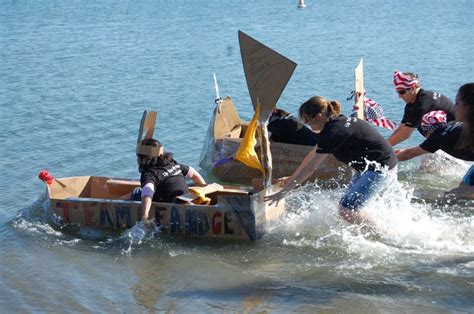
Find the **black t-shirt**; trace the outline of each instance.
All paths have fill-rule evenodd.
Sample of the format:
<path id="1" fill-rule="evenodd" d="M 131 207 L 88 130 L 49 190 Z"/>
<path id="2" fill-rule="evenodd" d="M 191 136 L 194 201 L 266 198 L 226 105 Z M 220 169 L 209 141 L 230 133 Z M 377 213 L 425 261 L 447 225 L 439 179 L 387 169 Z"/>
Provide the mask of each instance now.
<path id="1" fill-rule="evenodd" d="M 463 129 L 463 124 L 459 122 L 450 122 L 445 126 L 434 130 L 432 134 L 420 145 L 421 148 L 429 152 L 433 153 L 440 149 L 452 156 L 463 160 L 470 161 L 474 161 L 474 152 L 473 152 L 466 148 L 460 149 L 456 147 L 458 143 L 462 133 Z"/>
<path id="2" fill-rule="evenodd" d="M 157 166 L 148 168 L 142 171 L 141 176 L 141 186 L 144 187 L 148 183 L 153 183 L 155 187 L 155 193 L 152 201 L 161 202 L 173 202 L 176 197 L 188 192 L 188 186 L 185 180 L 184 176 L 186 176 L 189 170 L 189 166 L 178 164 L 173 160 L 170 165 L 164 166 Z"/>
<path id="3" fill-rule="evenodd" d="M 320 134 L 317 153 L 331 153 L 339 160 L 351 166 L 358 171 L 361 172 L 366 169 L 371 170 L 377 170 L 377 166 L 374 162 L 391 169 L 396 166 L 397 162 L 396 156 L 391 145 L 371 126 L 367 122 L 354 117 L 348 117 L 341 115 L 327 122 Z"/>
<path id="4" fill-rule="evenodd" d="M 292 116 L 286 116 L 272 115 L 269 120 L 268 130 L 271 134 L 271 139 L 277 142 L 292 144 L 301 145 L 313 146 L 317 144 L 318 140 L 318 135 L 305 126 L 299 129 L 298 130 L 297 120 Z"/>
<path id="5" fill-rule="evenodd" d="M 420 126 L 423 115 L 429 112 L 441 110 L 447 113 L 447 121 L 454 121 L 455 119 L 454 107 L 452 101 L 445 96 L 437 92 L 429 91 L 420 89 L 417 95 L 414 103 L 410 103 L 405 106 L 404 114 L 401 122 L 407 126 L 413 128 L 417 128 L 422 134 Z"/>

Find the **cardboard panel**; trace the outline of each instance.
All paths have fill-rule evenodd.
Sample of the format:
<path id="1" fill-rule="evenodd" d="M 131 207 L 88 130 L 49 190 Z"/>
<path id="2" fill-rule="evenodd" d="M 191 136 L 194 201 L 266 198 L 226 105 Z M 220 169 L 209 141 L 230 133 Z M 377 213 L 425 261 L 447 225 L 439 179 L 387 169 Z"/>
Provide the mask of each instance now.
<path id="1" fill-rule="evenodd" d="M 239 115 L 230 97 L 225 97 L 216 109 L 214 116 L 214 140 L 222 139 L 224 137 L 239 137 L 241 132 L 241 120 Z"/>
<path id="2" fill-rule="evenodd" d="M 147 116 L 147 112 L 146 109 L 143 113 L 139 128 L 139 130 L 137 140 L 137 144 L 142 142 L 141 141 L 143 136 L 143 133 L 145 122 Z"/>
<path id="3" fill-rule="evenodd" d="M 354 70 L 355 74 L 355 107 L 357 107 L 357 117 L 360 119 L 364 119 L 364 95 L 365 91 L 364 86 L 363 60 L 362 56 L 361 58 L 358 65 Z"/>
<path id="4" fill-rule="evenodd" d="M 153 134 L 154 134 L 157 112 L 153 111 L 152 111 L 148 113 L 146 118 L 143 132 L 145 133 L 145 137 L 143 138 L 153 138 Z"/>
<path id="5" fill-rule="evenodd" d="M 53 180 L 52 184 L 47 186 L 50 197 L 61 199 L 72 197 L 90 197 L 90 176 L 85 176 L 81 177 L 63 178 Z"/>
<path id="6" fill-rule="evenodd" d="M 155 126 L 157 114 L 157 112 L 153 111 L 148 112 L 145 110 L 142 116 L 141 120 L 138 134 L 137 143 L 141 143 L 142 140 L 146 138 L 152 138 L 154 133 Z"/>
<path id="7" fill-rule="evenodd" d="M 261 105 L 261 112 L 260 121 L 267 121 L 282 92 L 292 75 L 295 69 L 297 64 L 257 41 L 239 30 L 238 34 L 242 60 L 247 83 L 251 99 L 255 110 L 258 100 Z"/>
<path id="8" fill-rule="evenodd" d="M 150 214 L 165 233 L 169 233 L 173 235 L 212 238 L 218 238 L 253 241 L 259 239 L 263 234 L 269 221 L 276 219 L 284 213 L 280 207 L 269 207 L 263 201 L 263 194 L 248 196 L 248 190 L 235 187 L 228 187 L 215 184 L 201 188 L 217 198 L 217 205 L 209 206 L 166 203 L 153 203 Z M 130 228 L 138 222 L 142 216 L 141 202 L 112 199 L 103 199 L 99 196 L 107 196 L 109 186 L 117 186 L 129 189 L 135 186 L 136 182 L 123 179 L 116 179 L 104 177 L 76 177 L 59 179 L 72 190 L 86 189 L 86 185 L 93 190 L 91 194 L 99 197 L 86 196 L 82 191 L 69 195 L 64 194 L 61 185 L 53 182 L 49 199 L 53 212 L 62 218 L 64 224 L 75 224 L 92 227 L 110 229 L 121 229 Z"/>

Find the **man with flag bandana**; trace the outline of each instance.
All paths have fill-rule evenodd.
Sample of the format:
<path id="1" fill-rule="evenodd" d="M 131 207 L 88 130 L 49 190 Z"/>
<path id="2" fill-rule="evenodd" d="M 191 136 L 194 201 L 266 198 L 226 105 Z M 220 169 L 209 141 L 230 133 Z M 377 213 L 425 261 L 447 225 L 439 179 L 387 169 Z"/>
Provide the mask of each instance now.
<path id="1" fill-rule="evenodd" d="M 395 89 L 399 96 L 406 104 L 403 117 L 399 126 L 387 140 L 392 145 L 398 144 L 409 138 L 416 127 L 421 132 L 421 121 L 424 114 L 433 111 L 443 111 L 447 113 L 447 122 L 455 120 L 454 111 L 454 107 L 452 101 L 445 96 L 439 93 L 422 89 L 419 82 L 417 75 L 409 72 L 404 73 L 397 71 L 394 74 L 394 83 Z"/>
<path id="2" fill-rule="evenodd" d="M 456 103 L 455 107 L 456 121 L 448 123 L 443 126 L 442 123 L 438 123 L 441 127 L 433 126 L 436 130 L 432 131 L 427 140 L 418 146 L 406 149 L 396 151 L 397 156 L 400 161 L 407 160 L 426 153 L 432 153 L 440 149 L 457 158 L 468 161 L 474 161 L 474 91 L 474 83 L 468 83 L 460 87 L 456 96 Z M 459 187 L 448 192 L 447 194 L 462 198 L 474 199 L 474 164 L 466 173 Z M 440 119 L 430 119 L 434 124 Z"/>

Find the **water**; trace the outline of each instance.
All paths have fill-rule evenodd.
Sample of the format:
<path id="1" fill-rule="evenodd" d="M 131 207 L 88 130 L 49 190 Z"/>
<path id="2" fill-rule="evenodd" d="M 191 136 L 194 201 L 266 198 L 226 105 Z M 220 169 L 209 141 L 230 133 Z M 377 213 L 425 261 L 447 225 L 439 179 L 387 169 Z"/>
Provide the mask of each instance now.
<path id="1" fill-rule="evenodd" d="M 295 1 L 122 1 L 113 3 L 102 1 L 0 1 L 0 163 L 4 178 L 0 183 L 0 308 L 5 311 L 81 311 L 128 312 L 168 310 L 217 312 L 230 311 L 305 311 L 416 312 L 474 311 L 474 203 L 438 201 L 440 193 L 457 185 L 468 164 L 439 159 L 432 170 L 419 171 L 418 160 L 399 165 L 399 183 L 367 206 L 378 224 L 386 230 L 386 236 L 378 241 L 366 236 L 358 227 L 344 225 L 334 211 L 343 189 L 328 191 L 310 185 L 289 196 L 290 211 L 262 241 L 253 244 L 178 240 L 157 234 L 147 234 L 138 226 L 123 234 L 84 229 L 53 229 L 53 216 L 43 207 L 45 189 L 36 177 L 39 170 L 46 168 L 55 176 L 100 175 L 137 178 L 134 149 L 139 119 L 144 108 L 159 111 L 156 135 L 180 162 L 197 167 L 200 150 L 214 103 L 213 71 L 217 73 L 221 92 L 232 96 L 243 119 L 249 119 L 252 113 L 239 53 L 237 30 L 241 29 L 299 64 L 278 105 L 296 114 L 299 104 L 316 93 L 341 100 L 347 114 L 351 104 L 344 100 L 353 87 L 353 69 L 362 55 L 365 59 L 365 79 L 368 96 L 378 101 L 391 119 L 399 121 L 404 106 L 391 87 L 393 69 L 417 71 L 425 87 L 440 91 L 453 99 L 458 86 L 474 79 L 472 0 L 456 0 L 383 2 L 374 1 L 306 1 L 307 9 L 297 10 Z M 417 134 L 406 145 L 416 145 L 421 139 Z"/>

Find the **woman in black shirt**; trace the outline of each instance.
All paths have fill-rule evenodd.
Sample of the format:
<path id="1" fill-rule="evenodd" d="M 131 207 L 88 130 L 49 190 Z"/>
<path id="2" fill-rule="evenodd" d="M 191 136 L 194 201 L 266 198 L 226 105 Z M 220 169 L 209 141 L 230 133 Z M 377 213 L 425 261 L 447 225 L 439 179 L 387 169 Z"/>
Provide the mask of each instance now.
<path id="1" fill-rule="evenodd" d="M 308 154 L 293 175 L 286 180 L 282 190 L 265 198 L 272 202 L 277 202 L 281 199 L 290 191 L 306 180 L 317 168 L 329 154 L 333 154 L 337 159 L 353 167 L 356 171 L 354 176 L 339 204 L 339 214 L 350 223 L 366 223 L 371 230 L 375 231 L 375 226 L 365 214 L 360 212 L 361 208 L 375 192 L 379 191 L 387 177 L 387 170 L 395 170 L 397 161 L 391 145 L 372 127 L 366 122 L 354 117 L 347 117 L 340 114 L 340 104 L 336 101 L 328 101 L 324 97 L 316 96 L 311 98 L 301 105 L 299 111 L 300 118 L 315 131 L 319 133 L 318 144 Z M 393 174 L 397 171 L 389 171 Z"/>
<path id="2" fill-rule="evenodd" d="M 269 132 L 270 139 L 276 142 L 299 145 L 313 146 L 317 144 L 318 135 L 305 126 L 298 122 L 296 118 L 289 113 L 281 109 L 277 109 L 275 108 L 270 116 L 267 128 Z"/>

